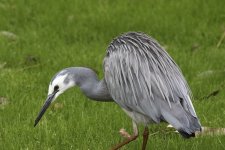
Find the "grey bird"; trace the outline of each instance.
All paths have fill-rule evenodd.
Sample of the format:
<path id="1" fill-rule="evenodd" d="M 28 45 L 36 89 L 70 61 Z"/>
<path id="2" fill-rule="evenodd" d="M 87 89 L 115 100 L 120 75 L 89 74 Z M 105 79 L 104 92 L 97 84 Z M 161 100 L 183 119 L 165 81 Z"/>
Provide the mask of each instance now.
<path id="1" fill-rule="evenodd" d="M 119 36 L 113 40 L 107 49 L 106 55 L 104 59 L 104 78 L 100 81 L 95 72 L 89 68 L 79 67 L 73 67 L 64 69 L 56 74 L 51 81 L 49 87 L 47 99 L 44 104 L 35 121 L 34 127 L 36 126 L 50 104 L 61 94 L 68 89 L 74 86 L 78 86 L 84 94 L 89 98 L 97 101 L 110 102 L 114 102 L 119 105 L 132 120 L 133 126 L 133 135 L 128 134 L 124 129 L 120 130 L 121 135 L 125 137 L 126 139 L 111 149 L 118 149 L 124 145 L 134 140 L 138 137 L 138 124 L 143 124 L 145 127 L 143 134 L 142 150 L 146 149 L 147 142 L 149 133 L 148 129 L 148 125 L 152 123 L 159 123 L 163 121 L 170 123 L 184 138 L 194 137 L 196 131 L 201 131 L 201 126 L 191 101 L 192 96 L 191 91 L 187 83 L 178 66 L 174 61 L 158 42 L 146 34 L 138 32 L 129 32 Z"/>

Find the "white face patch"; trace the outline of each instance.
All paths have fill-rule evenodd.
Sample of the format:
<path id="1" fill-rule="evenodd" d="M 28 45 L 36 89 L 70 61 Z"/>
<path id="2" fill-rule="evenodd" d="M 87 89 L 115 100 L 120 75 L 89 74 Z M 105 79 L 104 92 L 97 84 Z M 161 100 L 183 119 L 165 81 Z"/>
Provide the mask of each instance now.
<path id="1" fill-rule="evenodd" d="M 48 95 L 53 93 L 54 89 L 55 86 L 59 86 L 59 92 L 61 88 L 65 86 L 64 81 L 67 76 L 67 74 L 63 74 L 65 75 L 59 75 L 55 77 L 55 78 L 49 86 Z"/>
<path id="2" fill-rule="evenodd" d="M 72 80 L 67 83 L 64 83 L 65 80 L 68 75 L 69 74 L 65 74 L 61 75 L 57 75 L 54 79 L 50 84 L 49 86 L 48 95 L 52 94 L 54 91 L 55 86 L 56 86 L 60 87 L 57 89 L 59 90 L 55 95 L 53 100 L 54 100 L 61 94 L 66 90 L 70 88 L 75 85 L 74 81 L 72 81 Z"/>

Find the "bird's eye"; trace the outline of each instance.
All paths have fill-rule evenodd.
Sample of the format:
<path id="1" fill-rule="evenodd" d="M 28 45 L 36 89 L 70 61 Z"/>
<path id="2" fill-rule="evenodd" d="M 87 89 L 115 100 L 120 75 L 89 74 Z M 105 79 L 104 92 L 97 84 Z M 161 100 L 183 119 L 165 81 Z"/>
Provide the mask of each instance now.
<path id="1" fill-rule="evenodd" d="M 54 87 L 54 91 L 57 91 L 59 88 L 59 86 L 57 85 L 55 86 Z"/>

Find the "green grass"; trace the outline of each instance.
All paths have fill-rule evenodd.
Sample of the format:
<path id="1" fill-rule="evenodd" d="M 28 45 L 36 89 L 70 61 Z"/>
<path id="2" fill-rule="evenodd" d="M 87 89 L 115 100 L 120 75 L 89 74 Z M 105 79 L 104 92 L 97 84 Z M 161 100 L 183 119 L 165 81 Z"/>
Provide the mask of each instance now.
<path id="1" fill-rule="evenodd" d="M 190 0 L 170 1 L 162 0 L 152 1 L 106 0 L 98 1 L 58 0 L 39 1 L 17 0 L 0 0 L 0 96 L 8 102 L 6 105 L 0 104 L 0 149 L 51 149 L 106 150 L 123 139 L 117 133 L 122 126 L 131 132 L 132 126 L 130 118 L 114 103 L 100 103 L 88 100 L 77 88 L 70 90 L 58 98 L 57 102 L 62 108 L 51 107 L 46 113 L 37 127 L 33 128 L 34 120 L 46 97 L 49 82 L 52 76 L 60 69 L 71 66 L 82 66 L 89 67 L 97 71 L 99 77 L 103 77 L 102 62 L 107 46 L 113 38 L 126 31 L 142 31 L 157 39 L 162 46 L 164 46 L 180 67 L 189 83 L 195 98 L 193 102 L 197 113 L 203 126 L 218 127 L 225 127 L 225 44 L 224 39 L 219 47 L 216 46 L 225 29 L 225 0 Z M 167 132 L 166 124 L 150 125 L 150 133 L 157 133 L 149 137 L 148 149 L 192 149 L 196 150 L 203 149 L 225 149 L 225 136 L 207 136 L 185 140 L 175 133 Z M 142 140 L 141 136 L 138 140 L 127 145 L 122 149 L 140 149 Z M 207 99 L 201 98 L 218 89 L 219 93 L 215 96 Z M 1 32 L 6 31 L 16 34 L 17 38 L 9 37 Z M 207 70 L 212 72 L 207 74 Z M 140 127 L 141 132 L 144 127 Z"/>

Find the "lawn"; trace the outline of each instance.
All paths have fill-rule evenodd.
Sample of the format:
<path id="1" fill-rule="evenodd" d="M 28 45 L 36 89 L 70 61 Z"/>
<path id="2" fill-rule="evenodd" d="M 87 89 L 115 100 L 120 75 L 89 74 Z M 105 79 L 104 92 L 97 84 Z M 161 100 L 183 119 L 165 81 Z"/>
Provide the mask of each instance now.
<path id="1" fill-rule="evenodd" d="M 35 128 L 33 127 L 34 121 L 47 95 L 48 85 L 52 77 L 57 71 L 70 66 L 82 66 L 94 69 L 101 79 L 103 76 L 102 63 L 107 47 L 111 40 L 120 34 L 129 31 L 142 31 L 157 39 L 179 65 L 191 88 L 194 96 L 193 103 L 199 118 L 203 126 L 220 128 L 225 126 L 225 40 L 223 36 L 225 29 L 225 0 L 187 0 L 173 1 L 159 0 L 155 1 L 121 0 L 101 0 L 97 1 L 59 0 L 34 1 L 22 0 L 0 0 L 0 150 L 19 149 L 50 149 L 105 150 L 122 140 L 118 131 L 122 127 L 131 132 L 132 128 L 131 119 L 114 103 L 103 103 L 91 101 L 82 94 L 78 88 L 71 89 L 59 97 Z M 170 149 L 175 150 L 188 149 L 225 149 L 225 135 L 204 136 L 185 140 L 179 135 L 167 129 L 165 123 L 149 126 L 151 135 L 148 142 L 147 149 Z M 141 135 L 137 140 L 121 149 L 140 149 L 142 142 Z M 140 126 L 140 134 L 144 128 Z"/>

